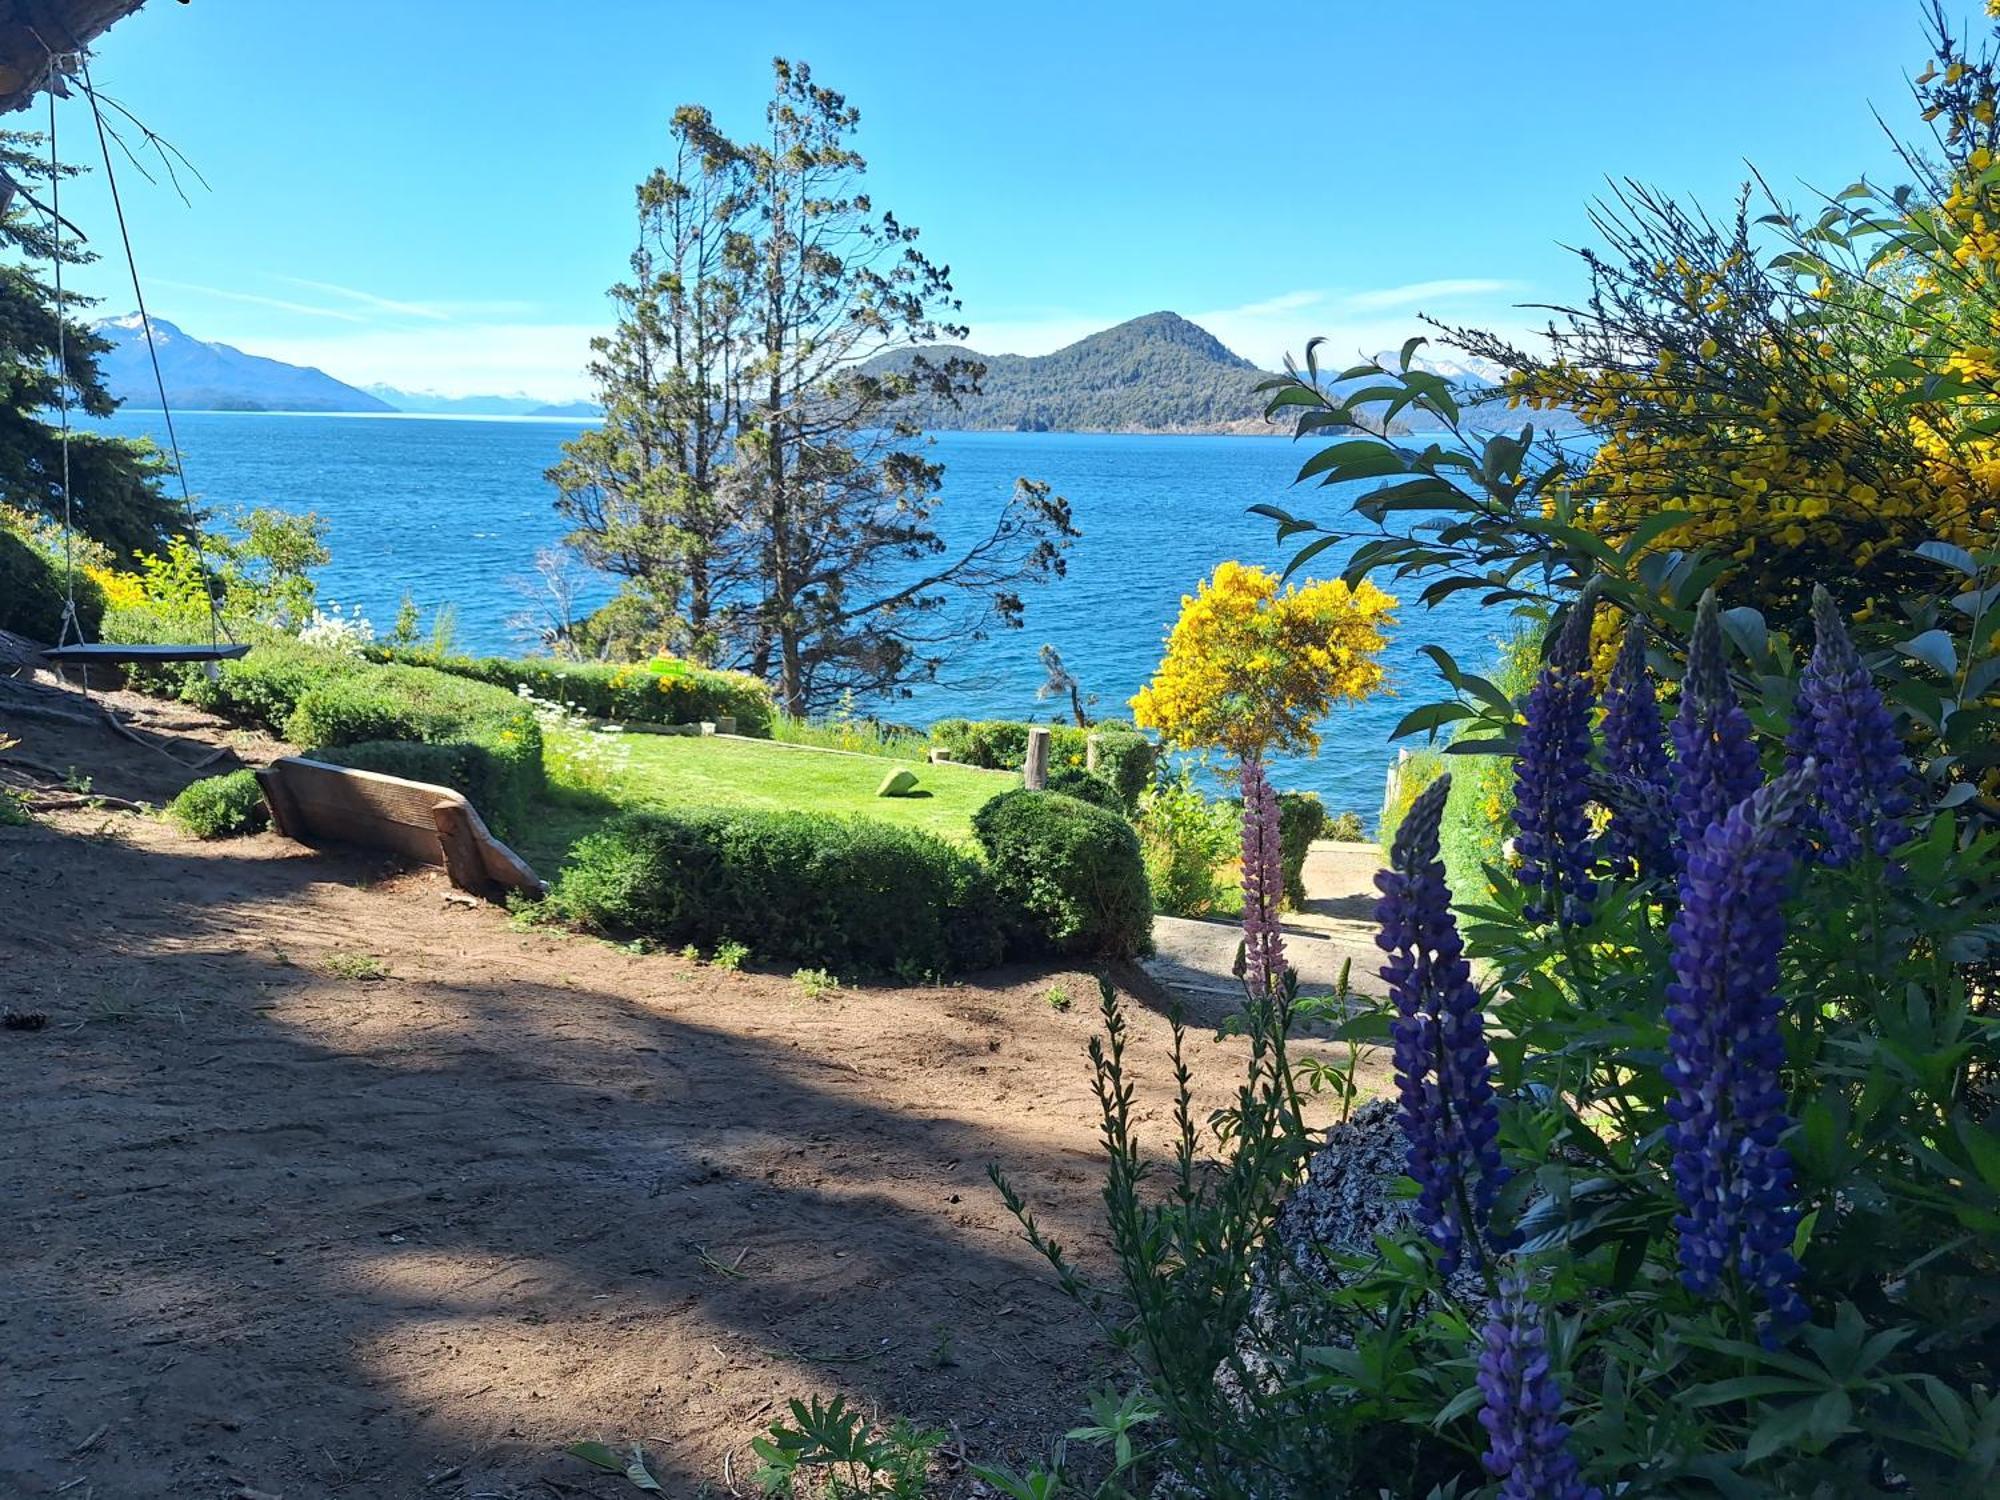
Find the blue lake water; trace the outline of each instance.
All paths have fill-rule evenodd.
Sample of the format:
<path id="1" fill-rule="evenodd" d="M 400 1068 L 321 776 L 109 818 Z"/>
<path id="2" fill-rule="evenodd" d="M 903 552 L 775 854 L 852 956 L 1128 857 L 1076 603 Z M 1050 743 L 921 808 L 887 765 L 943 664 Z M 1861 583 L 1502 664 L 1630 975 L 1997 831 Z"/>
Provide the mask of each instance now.
<path id="1" fill-rule="evenodd" d="M 1055 644 L 1106 717 L 1127 715 L 1126 701 L 1150 675 L 1183 595 L 1220 560 L 1233 558 L 1278 569 L 1286 557 L 1268 521 L 1245 514 L 1251 504 L 1272 501 L 1309 515 L 1334 516 L 1344 504 L 1340 490 L 1292 490 L 1290 480 L 1309 449 L 1269 437 L 952 433 L 937 436 L 935 454 L 947 465 L 941 528 L 947 536 L 976 537 L 1022 475 L 1046 481 L 1070 499 L 1082 536 L 1071 551 L 1068 577 L 1029 593 L 1026 627 L 967 644 L 950 656 L 943 684 L 919 687 L 910 698 L 864 706 L 890 719 L 920 724 L 952 715 L 1048 719 L 1059 705 L 1036 700 L 1041 644 Z M 584 424 L 569 420 L 470 419 L 189 412 L 175 415 L 190 484 L 203 505 L 220 513 L 261 503 L 317 512 L 328 520 L 332 561 L 320 574 L 321 597 L 358 609 L 385 629 L 406 592 L 428 613 L 446 603 L 457 606 L 459 646 L 479 653 L 519 652 L 527 642 L 506 622 L 526 604 L 520 590 L 538 548 L 556 543 L 562 531 L 543 472 Z M 1320 792 L 1331 808 L 1358 810 L 1371 827 L 1380 806 L 1384 774 L 1395 753 L 1386 736 L 1410 703 L 1432 695 L 1434 672 L 1417 648 L 1434 640 L 1468 663 L 1483 664 L 1511 622 L 1463 595 L 1442 611 L 1405 608 L 1385 659 L 1395 695 L 1344 708 L 1327 724 L 1321 756 L 1281 767 L 1280 784 Z M 121 434 L 162 437 L 158 413 L 126 412 L 99 425 Z"/>

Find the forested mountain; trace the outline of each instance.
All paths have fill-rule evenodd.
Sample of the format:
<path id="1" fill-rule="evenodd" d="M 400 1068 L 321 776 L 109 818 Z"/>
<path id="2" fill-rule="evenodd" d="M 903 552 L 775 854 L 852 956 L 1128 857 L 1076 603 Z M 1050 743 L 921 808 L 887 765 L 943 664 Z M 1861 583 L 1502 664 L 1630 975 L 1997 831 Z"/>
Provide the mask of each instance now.
<path id="1" fill-rule="evenodd" d="M 1194 323 L 1172 312 L 1158 312 L 1127 321 L 1044 356 L 986 355 L 953 346 L 934 346 L 921 351 L 935 362 L 956 354 L 987 366 L 980 395 L 965 398 L 957 408 L 923 412 L 925 423 L 942 429 L 1030 431 L 1215 431 L 1265 429 L 1261 399 L 1253 389 L 1265 374 Z M 907 366 L 913 352 L 896 350 L 870 362 L 873 369 Z"/>
<path id="2" fill-rule="evenodd" d="M 920 351 L 935 363 L 955 355 L 986 365 L 979 395 L 964 398 L 956 407 L 931 406 L 920 411 L 923 424 L 939 430 L 1118 432 L 1234 432 L 1291 435 L 1291 422 L 1267 423 L 1256 387 L 1268 374 L 1227 348 L 1209 332 L 1177 313 L 1158 312 L 1124 322 L 1044 356 L 986 355 L 959 346 L 933 345 Z M 1469 403 L 1496 382 L 1499 371 L 1483 362 L 1420 356 L 1416 364 L 1452 379 Z M 1467 411 L 1468 426 L 1511 429 L 1528 419 L 1495 401 Z M 1533 418 L 1538 431 L 1560 435 L 1580 430 L 1568 413 L 1543 412 Z M 871 361 L 863 368 L 881 370 L 905 367 L 917 351 L 893 351 Z M 1392 369 L 1398 353 L 1391 349 L 1376 357 Z M 1398 419 L 1391 431 L 1408 431 L 1407 419 Z"/>

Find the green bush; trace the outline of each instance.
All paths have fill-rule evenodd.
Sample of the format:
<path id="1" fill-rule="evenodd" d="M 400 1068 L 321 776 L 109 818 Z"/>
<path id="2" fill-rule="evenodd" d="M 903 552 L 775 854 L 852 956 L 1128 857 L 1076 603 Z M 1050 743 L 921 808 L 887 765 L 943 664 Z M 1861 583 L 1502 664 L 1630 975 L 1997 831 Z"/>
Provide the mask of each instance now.
<path id="1" fill-rule="evenodd" d="M 541 733 L 531 709 L 511 693 L 441 672 L 416 667 L 384 666 L 329 676 L 300 695 L 285 727 L 286 737 L 332 762 L 449 786 L 467 796 L 497 829 L 518 827 L 545 788 Z"/>
<path id="2" fill-rule="evenodd" d="M 594 928 L 635 932 L 671 944 L 709 945 L 749 935 L 759 958 L 816 966 L 844 975 L 891 974 L 910 979 L 990 968 L 1002 955 L 1000 919 L 992 881 L 978 860 L 933 835 L 870 820 L 791 812 L 708 809 L 627 814 L 577 843 L 551 897 L 563 915 Z"/>
<path id="3" fill-rule="evenodd" d="M 704 669 L 673 658 L 658 658 L 650 663 L 622 664 L 565 661 L 553 658 L 472 658 L 419 649 L 378 646 L 368 650 L 374 660 L 421 666 L 513 691 L 525 686 L 535 697 L 572 705 L 594 718 L 683 725 L 734 716 L 740 735 L 770 735 L 775 711 L 767 685 L 750 674 Z"/>
<path id="4" fill-rule="evenodd" d="M 1286 792 L 1279 795 L 1280 842 L 1285 906 L 1294 911 L 1303 909 L 1306 899 L 1303 877 L 1303 867 L 1312 841 L 1320 836 L 1327 823 L 1327 814 L 1319 796 L 1311 792 Z"/>
<path id="5" fill-rule="evenodd" d="M 1152 740 L 1140 733 L 1115 727 L 1104 727 L 1093 731 L 1098 743 L 1097 773 L 1115 787 L 1127 811 L 1137 807 L 1141 795 L 1154 783 L 1158 761 L 1158 749 Z"/>
<path id="6" fill-rule="evenodd" d="M 250 833 L 263 826 L 267 813 L 254 772 L 246 768 L 197 781 L 185 788 L 168 806 L 168 815 L 187 832 L 200 839 L 215 839 Z"/>
<path id="7" fill-rule="evenodd" d="M 58 641 L 63 623 L 64 571 L 60 554 L 53 554 L 39 541 L 0 525 L 0 628 L 45 644 Z M 92 640 L 98 637 L 104 605 L 97 585 L 79 569 L 75 577 L 78 614 L 83 630 Z"/>
<path id="8" fill-rule="evenodd" d="M 1124 802 L 1117 789 L 1106 779 L 1097 773 L 1071 766 L 1063 766 L 1050 773 L 1046 790 L 1071 797 L 1122 815 L 1127 811 Z"/>
<path id="9" fill-rule="evenodd" d="M 1172 776 L 1162 778 L 1141 797 L 1135 825 L 1155 910 L 1171 916 L 1200 917 L 1216 912 L 1224 895 L 1223 869 L 1239 857 L 1241 844 L 1241 804 L 1210 799 L 1195 782 L 1193 768 L 1183 763 Z"/>
<path id="10" fill-rule="evenodd" d="M 994 797 L 973 815 L 974 830 L 987 855 L 1012 950 L 1023 954 L 1123 958 L 1151 950 L 1152 903 L 1138 842 L 1132 827 L 1115 813 L 1058 793 L 1017 788 Z"/>

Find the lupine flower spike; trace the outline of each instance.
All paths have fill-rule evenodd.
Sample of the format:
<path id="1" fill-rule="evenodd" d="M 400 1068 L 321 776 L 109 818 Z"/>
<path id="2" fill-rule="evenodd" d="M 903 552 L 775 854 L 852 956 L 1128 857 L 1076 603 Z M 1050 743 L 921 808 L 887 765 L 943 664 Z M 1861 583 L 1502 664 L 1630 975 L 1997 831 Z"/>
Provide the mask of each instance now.
<path id="1" fill-rule="evenodd" d="M 1441 777 L 1415 799 L 1394 839 L 1390 868 L 1377 874 L 1379 931 L 1376 940 L 1388 957 L 1380 970 L 1398 1014 L 1392 1029 L 1402 1128 L 1407 1141 L 1406 1167 L 1420 1188 L 1415 1218 L 1441 1252 L 1440 1271 L 1447 1277 L 1456 1272 L 1468 1247 L 1478 1259 L 1507 1246 L 1490 1228 L 1491 1208 L 1508 1175 L 1501 1163 L 1497 1141 L 1499 1125 L 1479 993 L 1473 983 L 1449 900 L 1439 849 L 1439 826 L 1450 777 Z"/>
<path id="2" fill-rule="evenodd" d="M 1738 703 L 1728 675 L 1718 608 L 1712 590 L 1701 599 L 1689 645 L 1680 709 L 1671 730 L 1677 756 L 1675 801 L 1676 831 L 1684 855 L 1702 839 L 1710 826 L 1758 788 L 1762 776 L 1748 716 Z"/>
<path id="3" fill-rule="evenodd" d="M 1589 875 L 1593 844 L 1588 817 L 1591 737 L 1589 724 L 1596 697 L 1586 661 L 1589 608 L 1580 605 L 1571 615 L 1526 700 L 1515 778 L 1517 878 L 1531 896 L 1524 913 L 1530 921 L 1556 921 L 1573 925 L 1586 925 L 1597 888 Z"/>
<path id="4" fill-rule="evenodd" d="M 1818 766 L 1817 830 L 1822 839 L 1817 857 L 1828 866 L 1847 866 L 1865 850 L 1886 857 L 1905 837 L 1904 819 L 1913 801 L 1912 772 L 1882 696 L 1853 646 L 1839 608 L 1824 586 L 1814 587 L 1815 648 L 1800 683 L 1788 748 L 1788 765 L 1796 766 L 1811 758 Z"/>
<path id="5" fill-rule="evenodd" d="M 1484 1327 L 1477 1382 L 1485 1401 L 1479 1417 L 1489 1437 L 1483 1463 L 1500 1482 L 1501 1500 L 1602 1500 L 1602 1490 L 1582 1482 L 1577 1464 L 1568 1447 L 1569 1427 L 1560 1420 L 1563 1396 L 1550 1364 L 1540 1309 L 1529 1295 L 1526 1278 L 1514 1274 L 1501 1279 Z"/>
<path id="6" fill-rule="evenodd" d="M 1796 1285 L 1801 1270 L 1790 1251 L 1799 1217 L 1791 1158 L 1779 1141 L 1789 1125 L 1780 1073 L 1784 1058 L 1777 987 L 1785 924 L 1782 902 L 1792 857 L 1793 826 L 1811 792 L 1816 770 L 1810 761 L 1741 802 L 1687 851 L 1680 886 L 1680 911 L 1670 931 L 1673 977 L 1667 991 L 1670 1058 L 1663 1075 L 1676 1094 L 1668 1103 L 1673 1173 L 1683 1212 L 1676 1218 L 1683 1283 L 1697 1295 L 1716 1296 L 1730 1275 L 1763 1306 L 1766 1338 L 1807 1314 Z"/>
<path id="7" fill-rule="evenodd" d="M 1636 620 L 1628 628 L 1606 685 L 1602 726 L 1605 768 L 1619 794 L 1610 799 L 1612 814 L 1601 844 L 1613 872 L 1619 879 L 1642 875 L 1671 875 L 1674 869 L 1670 825 L 1659 812 L 1672 798 L 1673 769 L 1665 750 L 1665 732 L 1654 685 L 1646 664 L 1644 632 Z"/>
<path id="8" fill-rule="evenodd" d="M 1266 995 L 1281 985 L 1288 970 L 1279 918 L 1283 892 L 1283 871 L 1278 798 L 1259 760 L 1250 757 L 1242 763 L 1241 784 L 1244 806 L 1242 833 L 1244 976 L 1255 995 Z"/>

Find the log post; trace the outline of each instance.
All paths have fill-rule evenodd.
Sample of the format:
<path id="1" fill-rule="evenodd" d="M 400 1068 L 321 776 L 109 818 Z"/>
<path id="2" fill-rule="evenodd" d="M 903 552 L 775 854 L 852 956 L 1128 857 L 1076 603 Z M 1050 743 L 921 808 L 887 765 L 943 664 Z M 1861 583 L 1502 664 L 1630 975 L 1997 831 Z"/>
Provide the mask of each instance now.
<path id="1" fill-rule="evenodd" d="M 1091 732 L 1086 735 L 1086 769 L 1094 773 L 1100 771 L 1101 747 L 1101 735 L 1095 732 Z"/>
<path id="2" fill-rule="evenodd" d="M 1023 774 L 1025 786 L 1031 790 L 1044 790 L 1047 784 L 1051 741 L 1051 733 L 1046 727 L 1034 727 L 1029 730 Z"/>

